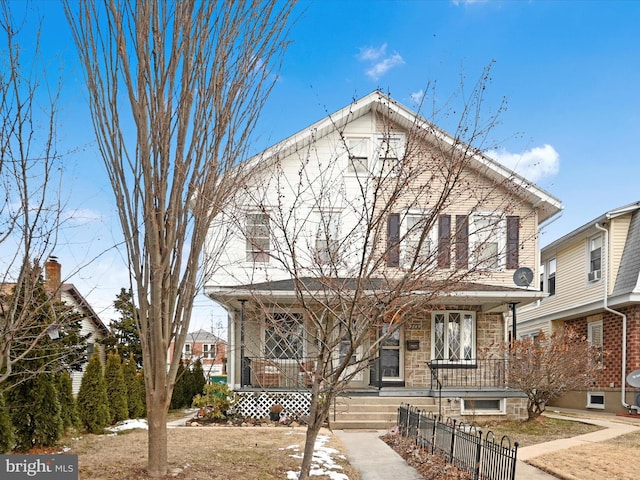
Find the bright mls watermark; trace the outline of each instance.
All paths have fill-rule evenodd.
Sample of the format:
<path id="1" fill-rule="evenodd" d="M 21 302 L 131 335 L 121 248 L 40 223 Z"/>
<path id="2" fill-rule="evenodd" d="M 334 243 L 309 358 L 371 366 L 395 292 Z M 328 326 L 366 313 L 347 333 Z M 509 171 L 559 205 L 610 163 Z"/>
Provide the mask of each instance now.
<path id="1" fill-rule="evenodd" d="M 0 479 L 7 480 L 37 479 L 58 480 L 78 480 L 78 455 L 60 455 L 0 455 Z"/>

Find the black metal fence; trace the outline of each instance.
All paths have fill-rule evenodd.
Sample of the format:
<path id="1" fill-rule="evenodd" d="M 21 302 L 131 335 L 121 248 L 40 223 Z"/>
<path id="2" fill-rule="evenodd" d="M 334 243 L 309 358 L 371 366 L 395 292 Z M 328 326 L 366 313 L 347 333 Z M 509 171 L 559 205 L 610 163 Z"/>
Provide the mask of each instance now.
<path id="1" fill-rule="evenodd" d="M 512 443 L 508 436 L 503 436 L 498 443 L 494 434 L 490 431 L 485 434 L 474 426 L 467 425 L 452 419 L 443 420 L 438 416 L 434 416 L 430 411 L 426 414 L 418 409 L 403 403 L 398 410 L 398 425 L 401 435 L 410 438 L 414 438 L 417 444 L 431 453 L 440 455 L 459 468 L 473 475 L 474 480 L 514 480 L 516 467 L 518 443 Z"/>

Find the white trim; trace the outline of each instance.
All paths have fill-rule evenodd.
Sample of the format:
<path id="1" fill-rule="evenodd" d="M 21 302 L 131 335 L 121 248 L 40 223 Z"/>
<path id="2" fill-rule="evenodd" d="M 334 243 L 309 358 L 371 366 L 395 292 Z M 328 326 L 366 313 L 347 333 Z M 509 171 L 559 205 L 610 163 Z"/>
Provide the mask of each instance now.
<path id="1" fill-rule="evenodd" d="M 599 409 L 605 410 L 605 402 L 606 398 L 604 392 L 587 392 L 587 403 L 586 408 Z M 593 403 L 593 397 L 602 397 L 602 403 Z"/>

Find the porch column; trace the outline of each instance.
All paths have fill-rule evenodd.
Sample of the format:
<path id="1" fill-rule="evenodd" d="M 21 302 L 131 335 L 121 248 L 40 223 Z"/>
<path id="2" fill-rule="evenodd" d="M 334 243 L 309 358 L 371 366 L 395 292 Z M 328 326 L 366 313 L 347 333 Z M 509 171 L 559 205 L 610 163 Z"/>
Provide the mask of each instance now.
<path id="1" fill-rule="evenodd" d="M 246 366 L 245 355 L 245 307 L 246 299 L 239 300 L 241 307 L 240 330 L 240 387 L 245 387 L 247 379 L 245 377 Z"/>

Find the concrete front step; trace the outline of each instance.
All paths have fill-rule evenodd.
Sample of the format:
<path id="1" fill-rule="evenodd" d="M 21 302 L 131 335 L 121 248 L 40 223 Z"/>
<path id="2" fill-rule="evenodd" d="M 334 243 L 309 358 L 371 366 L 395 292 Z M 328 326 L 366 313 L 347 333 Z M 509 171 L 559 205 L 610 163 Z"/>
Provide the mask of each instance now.
<path id="1" fill-rule="evenodd" d="M 403 403 L 408 403 L 424 411 L 430 411 L 437 413 L 438 408 L 433 398 L 423 397 L 418 398 L 366 396 L 358 396 L 348 397 L 344 396 L 338 398 L 330 415 L 330 426 L 334 429 L 388 429 L 397 423 L 397 417 L 398 407 Z"/>

